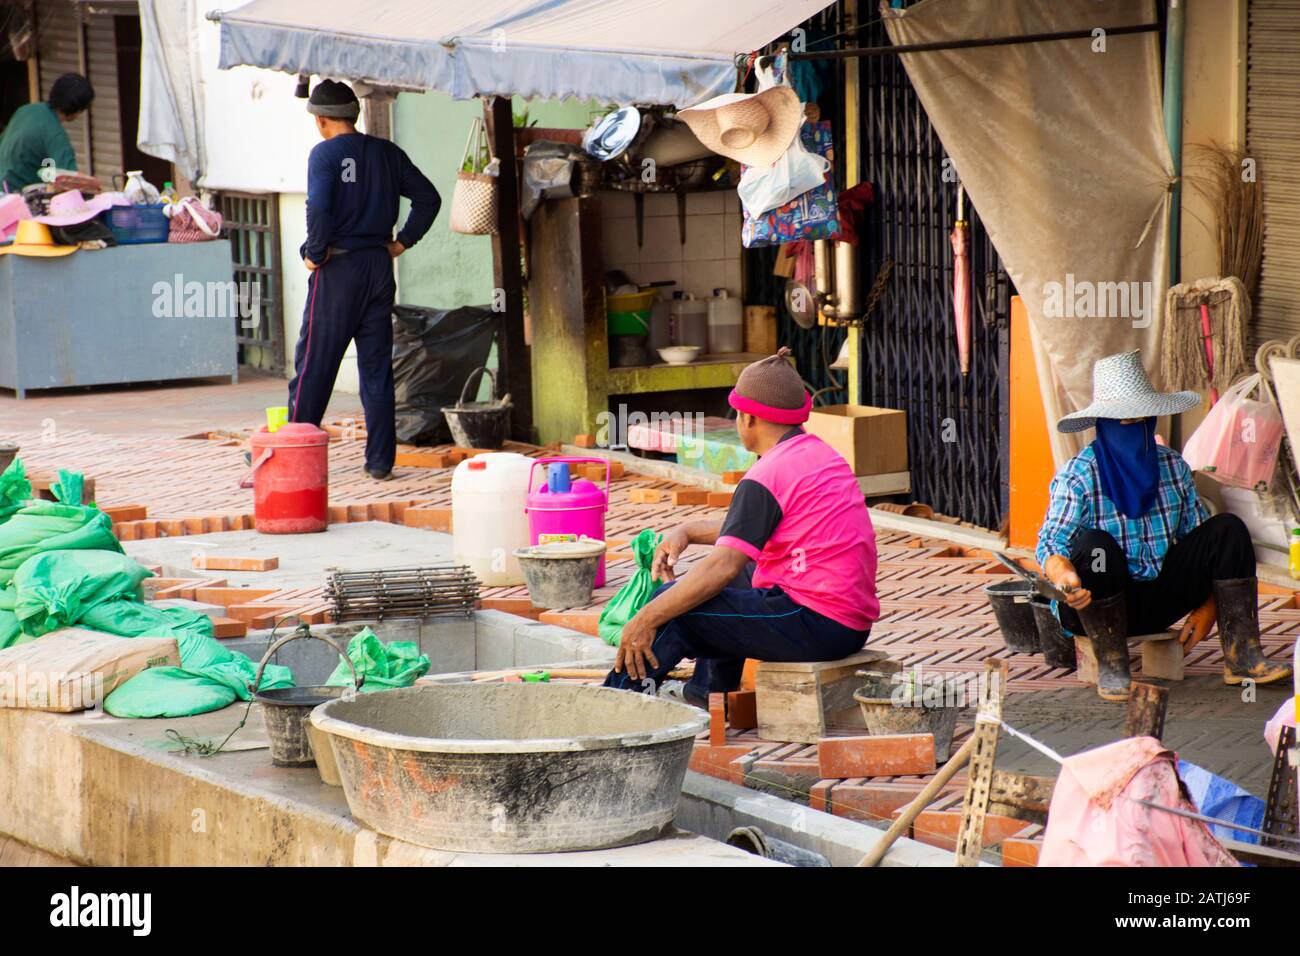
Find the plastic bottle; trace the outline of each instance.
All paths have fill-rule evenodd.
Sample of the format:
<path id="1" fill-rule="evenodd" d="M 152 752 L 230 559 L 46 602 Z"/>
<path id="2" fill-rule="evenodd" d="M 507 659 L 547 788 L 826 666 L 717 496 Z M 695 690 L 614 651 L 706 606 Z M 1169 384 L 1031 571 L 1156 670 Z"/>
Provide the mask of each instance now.
<path id="1" fill-rule="evenodd" d="M 705 353 L 708 349 L 708 307 L 706 302 L 696 300 L 691 292 L 676 292 L 672 303 L 671 310 L 673 337 L 672 344 L 678 346 L 697 346 Z"/>
<path id="2" fill-rule="evenodd" d="M 1300 527 L 1292 530 L 1289 545 L 1289 570 L 1291 578 L 1300 580 Z"/>
<path id="3" fill-rule="evenodd" d="M 730 297 L 726 288 L 716 288 L 713 296 L 707 302 L 708 340 L 708 352 L 712 354 L 721 354 L 742 352 L 744 348 L 743 305 L 740 299 Z"/>
<path id="4" fill-rule="evenodd" d="M 179 195 L 171 181 L 165 181 L 160 196 L 160 201 L 169 204 L 175 204 L 179 199 Z"/>

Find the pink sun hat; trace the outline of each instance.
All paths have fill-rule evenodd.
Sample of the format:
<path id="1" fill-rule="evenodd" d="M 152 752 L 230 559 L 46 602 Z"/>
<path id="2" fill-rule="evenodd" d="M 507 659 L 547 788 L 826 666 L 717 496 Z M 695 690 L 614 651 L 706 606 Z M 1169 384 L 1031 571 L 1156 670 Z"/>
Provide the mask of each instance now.
<path id="1" fill-rule="evenodd" d="M 47 215 L 36 217 L 37 221 L 52 226 L 65 226 L 78 224 L 89 220 L 114 205 L 125 205 L 126 201 L 117 194 L 106 193 L 89 200 L 78 190 L 69 190 L 53 196 L 49 203 L 49 211 Z"/>
<path id="2" fill-rule="evenodd" d="M 0 194 L 0 242 L 5 242 L 13 238 L 16 234 L 19 221 L 31 218 L 29 208 L 20 194 L 14 193 Z"/>

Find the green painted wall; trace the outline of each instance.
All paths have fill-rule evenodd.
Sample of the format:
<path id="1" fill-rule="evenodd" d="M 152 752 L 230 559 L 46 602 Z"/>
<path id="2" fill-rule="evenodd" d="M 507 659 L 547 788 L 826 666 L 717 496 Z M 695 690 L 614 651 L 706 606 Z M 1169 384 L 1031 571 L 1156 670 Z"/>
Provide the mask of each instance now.
<path id="1" fill-rule="evenodd" d="M 449 231 L 450 201 L 472 119 L 483 116 L 481 100 L 459 101 L 440 93 L 401 93 L 396 97 L 394 118 L 395 140 L 435 185 L 443 199 L 442 211 L 431 229 L 421 242 L 399 259 L 399 301 L 405 304 L 442 307 L 488 303 L 492 292 L 492 257 L 490 237 L 458 235 Z M 541 101 L 530 103 L 517 99 L 513 108 L 517 116 L 527 107 L 529 122 L 544 127 L 584 127 L 603 110 L 596 103 L 572 101 Z M 408 208 L 404 200 L 402 218 Z"/>

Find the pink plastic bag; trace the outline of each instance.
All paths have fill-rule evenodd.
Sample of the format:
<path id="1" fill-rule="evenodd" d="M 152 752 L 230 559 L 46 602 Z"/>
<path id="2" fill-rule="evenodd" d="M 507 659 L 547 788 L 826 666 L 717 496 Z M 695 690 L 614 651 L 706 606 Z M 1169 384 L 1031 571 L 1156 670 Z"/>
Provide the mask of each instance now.
<path id="1" fill-rule="evenodd" d="M 1223 484 L 1262 491 L 1267 489 L 1272 477 L 1283 432 L 1283 424 L 1279 410 L 1270 402 L 1263 402 L 1249 397 L 1261 386 L 1261 376 L 1253 373 L 1229 388 L 1186 443 L 1181 455 L 1193 470 L 1201 471 Z"/>

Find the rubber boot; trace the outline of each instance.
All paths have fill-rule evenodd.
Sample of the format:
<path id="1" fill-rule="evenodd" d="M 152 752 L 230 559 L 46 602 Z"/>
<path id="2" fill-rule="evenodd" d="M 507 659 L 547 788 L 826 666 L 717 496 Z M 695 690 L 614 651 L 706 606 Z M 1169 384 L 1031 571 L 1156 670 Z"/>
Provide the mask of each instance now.
<path id="1" fill-rule="evenodd" d="M 1097 690 L 1100 697 L 1108 701 L 1127 701 L 1131 684 L 1129 655 L 1127 640 L 1127 618 L 1126 595 L 1122 593 L 1113 597 L 1099 600 L 1095 599 L 1085 608 L 1077 612 L 1091 641 L 1098 664 Z"/>
<path id="2" fill-rule="evenodd" d="M 1257 597 L 1258 586 L 1256 577 L 1218 580 L 1212 582 L 1217 611 L 1217 623 L 1224 656 L 1224 683 L 1237 686 L 1248 678 L 1258 684 L 1267 684 L 1290 678 L 1293 669 L 1287 664 L 1269 661 L 1264 655 L 1260 646 Z"/>

